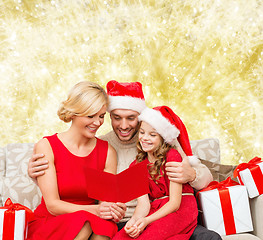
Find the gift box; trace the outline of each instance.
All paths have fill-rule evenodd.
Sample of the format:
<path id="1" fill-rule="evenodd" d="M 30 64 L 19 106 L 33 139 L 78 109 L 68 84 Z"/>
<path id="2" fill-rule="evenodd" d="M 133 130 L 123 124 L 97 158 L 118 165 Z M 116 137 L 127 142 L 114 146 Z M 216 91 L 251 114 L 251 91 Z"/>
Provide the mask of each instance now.
<path id="1" fill-rule="evenodd" d="M 253 227 L 252 222 L 248 197 L 246 187 L 241 185 L 234 181 L 228 178 L 226 180 L 219 183 L 215 181 L 209 184 L 209 186 L 201 191 L 199 191 L 197 195 L 198 197 L 199 203 L 203 213 L 203 221 L 205 227 L 218 233 L 221 235 L 229 235 L 238 233 L 247 232 L 253 231 Z"/>
<path id="2" fill-rule="evenodd" d="M 250 198 L 253 198 L 262 194 L 263 194 L 263 163 L 260 158 L 256 157 L 252 159 L 247 163 L 242 163 L 237 166 L 234 172 L 234 177 L 237 177 L 240 184 L 246 186 L 247 188 L 248 194 Z"/>
<path id="3" fill-rule="evenodd" d="M 33 212 L 31 210 L 24 206 L 20 204 L 14 203 L 16 204 L 13 204 L 9 197 L 6 201 L 4 206 L 0 208 L 0 239 L 3 240 L 23 240 L 26 238 L 27 230 L 27 225 L 29 221 L 33 220 L 34 216 Z"/>

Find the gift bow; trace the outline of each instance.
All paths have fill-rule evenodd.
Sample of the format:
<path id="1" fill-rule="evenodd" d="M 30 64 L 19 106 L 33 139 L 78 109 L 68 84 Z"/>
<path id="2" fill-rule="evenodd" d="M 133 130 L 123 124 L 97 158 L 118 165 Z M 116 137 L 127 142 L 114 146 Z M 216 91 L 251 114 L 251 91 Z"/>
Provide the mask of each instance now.
<path id="1" fill-rule="evenodd" d="M 17 203 L 13 203 L 10 198 L 8 198 L 5 203 L 3 207 L 0 208 L 3 209 L 7 209 L 4 213 L 3 233 L 3 240 L 13 240 L 14 238 L 15 218 L 15 211 L 21 210 L 25 210 L 25 214 L 26 218 L 25 220 L 26 224 L 34 219 L 34 213 L 28 208 L 22 205 Z"/>
<path id="2" fill-rule="evenodd" d="M 223 217 L 226 235 L 235 234 L 236 232 L 233 209 L 230 196 L 229 191 L 227 187 L 235 186 L 236 185 L 240 185 L 229 177 L 227 179 L 221 182 L 213 181 L 208 185 L 208 187 L 198 192 L 197 196 L 199 200 L 199 193 L 202 192 L 216 189 L 218 190 L 220 199 Z"/>
<path id="3" fill-rule="evenodd" d="M 219 189 L 217 190 L 223 189 L 227 187 L 238 185 L 239 185 L 236 181 L 232 180 L 229 176 L 226 180 L 220 182 L 214 181 L 210 182 L 210 184 L 204 189 L 203 189 L 200 191 L 199 192 L 207 191 L 215 189 Z"/>
<path id="4" fill-rule="evenodd" d="M 12 211 L 25 210 L 26 216 L 26 218 L 27 222 L 32 221 L 34 218 L 34 213 L 28 208 L 18 203 L 13 203 L 10 198 L 8 198 L 5 203 L 3 209 L 7 209 L 7 211 Z"/>
<path id="5" fill-rule="evenodd" d="M 239 176 L 239 172 L 245 170 L 243 169 L 251 168 L 258 164 L 258 163 L 262 162 L 261 159 L 262 158 L 256 157 L 252 159 L 247 163 L 242 163 L 237 166 L 234 171 L 233 176 L 235 177 Z"/>
<path id="6" fill-rule="evenodd" d="M 263 179 L 263 175 L 260 167 L 258 164 L 262 162 L 261 159 L 262 158 L 256 157 L 252 159 L 247 163 L 242 163 L 238 165 L 234 171 L 234 177 L 238 176 L 238 178 L 240 182 L 241 185 L 245 185 L 244 184 L 240 176 L 240 172 L 246 169 L 249 169 L 254 180 L 254 182 L 256 186 L 259 193 L 260 194 L 262 194 L 263 192 L 263 183 L 262 185 Z"/>

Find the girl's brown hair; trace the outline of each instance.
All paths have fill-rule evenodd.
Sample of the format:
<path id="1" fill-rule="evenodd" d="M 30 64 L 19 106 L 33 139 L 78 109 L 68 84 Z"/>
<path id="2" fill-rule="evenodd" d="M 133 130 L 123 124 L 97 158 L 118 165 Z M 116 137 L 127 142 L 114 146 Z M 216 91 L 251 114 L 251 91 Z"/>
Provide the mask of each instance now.
<path id="1" fill-rule="evenodd" d="M 167 153 L 172 147 L 170 144 L 166 143 L 162 137 L 161 138 L 161 143 L 153 154 L 156 160 L 150 167 L 149 170 L 151 177 L 154 181 L 157 181 L 162 175 L 161 170 L 163 173 L 163 167 L 166 161 L 166 157 Z M 136 159 L 138 163 L 143 161 L 147 156 L 147 153 L 142 149 L 141 145 L 138 140 L 137 145 L 137 147 L 138 153 L 136 157 Z"/>

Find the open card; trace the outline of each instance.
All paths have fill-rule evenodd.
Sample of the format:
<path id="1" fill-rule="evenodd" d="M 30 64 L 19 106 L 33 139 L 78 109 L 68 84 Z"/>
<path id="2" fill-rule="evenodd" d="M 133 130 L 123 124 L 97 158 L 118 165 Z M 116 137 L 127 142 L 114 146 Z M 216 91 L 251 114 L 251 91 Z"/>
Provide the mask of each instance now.
<path id="1" fill-rule="evenodd" d="M 130 201 L 143 195 L 149 193 L 147 162 L 143 161 L 127 169 L 116 175 L 98 170 L 89 168 L 86 168 L 86 174 L 87 188 L 88 196 L 91 198 L 102 201 L 115 202 L 120 202 L 124 203 Z"/>

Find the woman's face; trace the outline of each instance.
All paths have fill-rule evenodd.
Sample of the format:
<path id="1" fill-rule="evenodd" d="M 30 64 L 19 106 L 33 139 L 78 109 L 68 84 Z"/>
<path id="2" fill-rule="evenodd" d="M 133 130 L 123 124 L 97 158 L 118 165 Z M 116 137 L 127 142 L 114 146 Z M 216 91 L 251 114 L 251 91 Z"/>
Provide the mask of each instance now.
<path id="1" fill-rule="evenodd" d="M 161 143 L 161 137 L 152 126 L 147 123 L 143 121 L 142 122 L 139 131 L 139 141 L 143 150 L 144 151 L 148 153 L 153 153 L 158 148 Z"/>
<path id="2" fill-rule="evenodd" d="M 74 116 L 72 120 L 72 124 L 74 124 L 81 133 L 86 137 L 90 138 L 94 137 L 97 131 L 104 121 L 104 117 L 106 113 L 106 105 L 103 105 L 101 109 L 95 114 L 90 116 Z"/>

